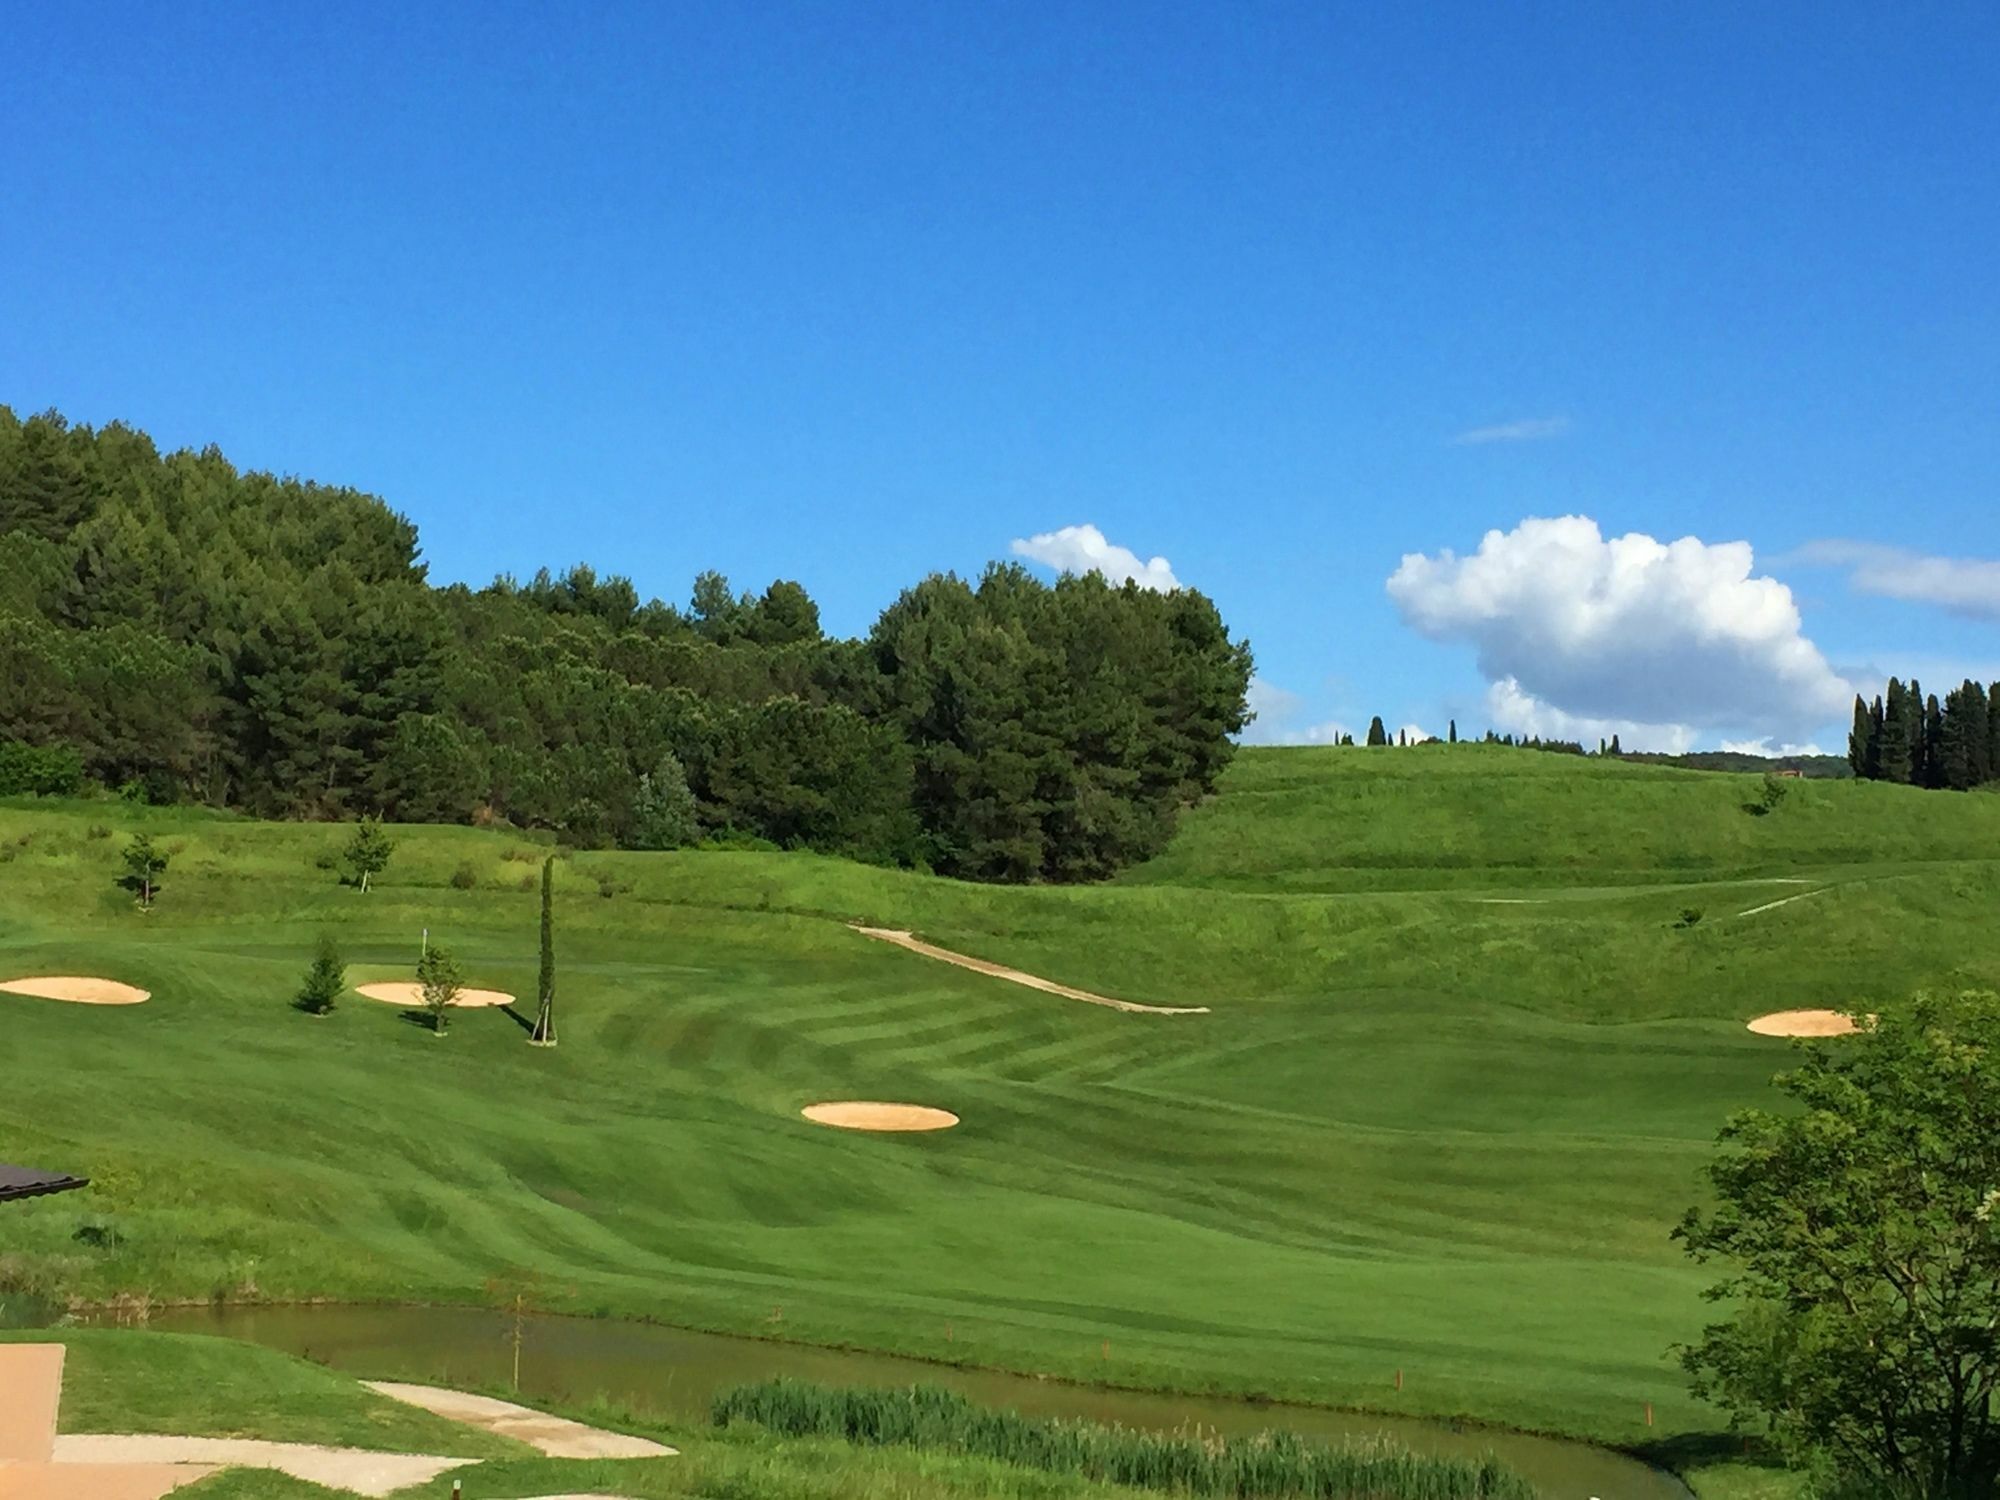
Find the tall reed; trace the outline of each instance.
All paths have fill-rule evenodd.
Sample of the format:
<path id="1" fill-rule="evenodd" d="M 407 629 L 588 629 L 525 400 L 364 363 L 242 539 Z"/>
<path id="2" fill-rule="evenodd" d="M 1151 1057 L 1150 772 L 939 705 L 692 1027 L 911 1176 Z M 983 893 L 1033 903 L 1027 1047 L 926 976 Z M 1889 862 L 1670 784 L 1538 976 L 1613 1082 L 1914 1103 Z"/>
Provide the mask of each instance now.
<path id="1" fill-rule="evenodd" d="M 1536 1500 L 1532 1486 L 1491 1458 L 1479 1461 L 1417 1455 L 1383 1440 L 1328 1447 L 1283 1430 L 1242 1438 L 1153 1433 L 1085 1422 L 1028 1417 L 1012 1411 L 980 1407 L 954 1393 L 930 1385 L 891 1389 L 841 1388 L 781 1379 L 735 1387 L 716 1396 L 711 1415 L 716 1427 L 744 1420 L 785 1436 L 834 1436 L 862 1445 L 911 1447 L 980 1456 L 1041 1470 L 1078 1474 L 1098 1481 L 1186 1494 L 1264 1500 Z"/>

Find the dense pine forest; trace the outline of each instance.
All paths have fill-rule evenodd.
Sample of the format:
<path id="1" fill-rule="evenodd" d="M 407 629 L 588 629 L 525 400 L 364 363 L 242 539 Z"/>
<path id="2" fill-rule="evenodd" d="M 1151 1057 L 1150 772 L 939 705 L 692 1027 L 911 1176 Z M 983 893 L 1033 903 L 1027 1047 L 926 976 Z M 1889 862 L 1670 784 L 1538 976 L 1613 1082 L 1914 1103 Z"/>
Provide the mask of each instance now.
<path id="1" fill-rule="evenodd" d="M 1968 790 L 2000 779 L 2000 682 L 1989 687 L 1967 680 L 1940 700 L 1934 693 L 1926 698 L 1919 682 L 1891 678 L 1884 693 L 1871 702 L 1857 696 L 1849 742 L 1849 762 L 1856 776 L 1930 788 Z"/>
<path id="2" fill-rule="evenodd" d="M 686 607 L 640 600 L 631 582 L 582 567 L 477 588 L 429 584 L 414 524 L 360 491 L 236 470 L 215 448 L 161 454 L 144 433 L 116 423 L 99 429 L 0 409 L 0 791 L 70 791 L 92 782 L 150 801 L 197 801 L 265 816 L 515 822 L 584 846 L 668 847 L 697 840 L 761 840 L 986 880 L 1097 879 L 1163 848 L 1180 809 L 1211 791 L 1244 723 L 1251 656 L 1201 593 L 1111 586 L 1092 574 L 1045 584 L 1016 566 L 994 565 L 976 584 L 935 574 L 902 593 L 862 640 L 828 638 L 809 594 L 794 581 L 739 595 L 716 573 L 699 576 Z"/>

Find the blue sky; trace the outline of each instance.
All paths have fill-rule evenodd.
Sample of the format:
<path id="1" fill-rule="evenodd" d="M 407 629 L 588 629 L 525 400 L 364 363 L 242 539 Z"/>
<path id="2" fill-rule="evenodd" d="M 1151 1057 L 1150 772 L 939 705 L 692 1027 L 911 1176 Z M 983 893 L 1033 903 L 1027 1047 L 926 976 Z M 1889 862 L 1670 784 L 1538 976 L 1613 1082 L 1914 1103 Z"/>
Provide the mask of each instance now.
<path id="1" fill-rule="evenodd" d="M 2000 10 L 1985 5 L 820 5 L 40 6 L 10 15 L 0 133 L 0 402 L 143 426 L 168 446 L 215 442 L 241 463 L 370 489 L 419 521 L 434 578 L 475 580 L 585 559 L 672 600 L 711 565 L 745 586 L 795 576 L 849 632 L 928 570 L 973 571 L 1014 548 L 1079 563 L 1078 527 L 1211 594 L 1258 652 L 1264 738 L 1308 738 L 1332 723 L 1596 730 L 1662 743 L 1838 741 L 1853 676 L 2000 674 L 2000 255 Z"/>

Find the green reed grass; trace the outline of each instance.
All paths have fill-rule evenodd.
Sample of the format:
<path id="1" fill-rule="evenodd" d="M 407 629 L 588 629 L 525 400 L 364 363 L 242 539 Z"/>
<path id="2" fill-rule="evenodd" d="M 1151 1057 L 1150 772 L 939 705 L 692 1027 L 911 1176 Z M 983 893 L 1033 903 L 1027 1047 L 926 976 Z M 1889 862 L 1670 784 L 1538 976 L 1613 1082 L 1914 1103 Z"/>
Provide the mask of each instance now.
<path id="1" fill-rule="evenodd" d="M 1337 1446 L 1314 1444 L 1283 1430 L 1238 1439 L 1186 1433 L 1160 1434 L 1077 1421 L 1038 1418 L 979 1406 L 942 1388 L 921 1385 L 894 1389 L 840 1388 L 781 1379 L 733 1387 L 715 1397 L 711 1417 L 718 1428 L 743 1420 L 785 1436 L 839 1437 L 860 1445 L 905 1447 L 970 1455 L 1111 1483 L 1185 1494 L 1239 1497 L 1311 1497 L 1315 1500 L 1533 1500 L 1535 1490 L 1492 1458 L 1476 1461 L 1418 1455 L 1385 1441 Z"/>

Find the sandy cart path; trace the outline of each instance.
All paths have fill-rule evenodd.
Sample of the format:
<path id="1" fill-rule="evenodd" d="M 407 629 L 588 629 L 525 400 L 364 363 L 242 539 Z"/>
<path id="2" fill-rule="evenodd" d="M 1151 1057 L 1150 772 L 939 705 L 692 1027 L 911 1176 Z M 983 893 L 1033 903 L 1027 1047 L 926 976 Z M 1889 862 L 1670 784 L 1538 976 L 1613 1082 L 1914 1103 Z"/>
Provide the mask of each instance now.
<path id="1" fill-rule="evenodd" d="M 245 1466 L 276 1470 L 302 1480 L 378 1498 L 429 1481 L 450 1470 L 478 1462 L 474 1459 L 392 1453 L 251 1439 L 141 1435 L 63 1435 L 56 1439 L 53 1467 L 74 1469 L 95 1465 L 201 1465 L 206 1467 Z M 74 1491 L 84 1497 L 86 1475 Z"/>
<path id="2" fill-rule="evenodd" d="M 1166 1007 L 1105 997 L 1070 987 L 1014 969 L 947 950 L 917 939 L 910 931 L 877 928 L 855 925 L 853 930 L 867 937 L 894 944 L 926 957 L 1051 994 L 1124 1012 L 1161 1015 L 1209 1014 L 1209 1007 Z"/>
<path id="3" fill-rule="evenodd" d="M 388 1382 L 363 1382 L 371 1391 L 421 1408 L 432 1413 L 526 1443 L 547 1457 L 571 1459 L 606 1458 L 620 1459 L 677 1456 L 677 1450 L 649 1439 L 608 1431 L 503 1400 L 429 1386 Z"/>

